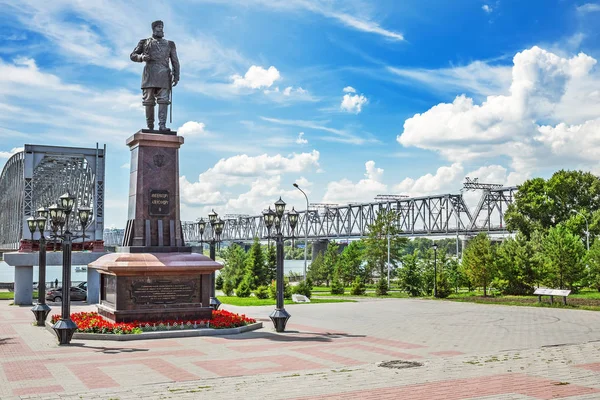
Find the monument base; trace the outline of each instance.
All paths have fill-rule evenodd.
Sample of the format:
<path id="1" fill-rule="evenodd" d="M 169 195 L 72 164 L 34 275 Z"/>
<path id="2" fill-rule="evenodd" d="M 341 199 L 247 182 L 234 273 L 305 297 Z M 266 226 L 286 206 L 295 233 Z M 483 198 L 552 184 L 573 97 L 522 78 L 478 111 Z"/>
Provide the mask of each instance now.
<path id="1" fill-rule="evenodd" d="M 193 253 L 112 253 L 102 257 L 89 265 L 100 273 L 100 303 L 97 307 L 100 315 L 113 322 L 132 322 L 136 321 L 153 322 L 169 320 L 187 321 L 192 320 L 210 319 L 212 315 L 210 300 L 212 284 L 211 274 L 222 266 L 204 255 Z"/>

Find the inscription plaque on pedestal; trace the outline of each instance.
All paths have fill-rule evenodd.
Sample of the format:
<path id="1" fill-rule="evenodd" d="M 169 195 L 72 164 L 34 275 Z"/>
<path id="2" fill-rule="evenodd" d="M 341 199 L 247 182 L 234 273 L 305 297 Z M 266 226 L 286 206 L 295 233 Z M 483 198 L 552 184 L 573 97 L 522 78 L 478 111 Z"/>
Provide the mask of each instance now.
<path id="1" fill-rule="evenodd" d="M 149 214 L 157 216 L 164 216 L 169 215 L 170 210 L 170 206 L 169 193 L 167 190 L 150 190 L 150 207 Z"/>
<path id="2" fill-rule="evenodd" d="M 161 279 L 136 281 L 131 284 L 130 294 L 134 304 L 163 304 L 192 303 L 197 302 L 197 289 L 195 280 L 177 280 L 177 281 Z"/>

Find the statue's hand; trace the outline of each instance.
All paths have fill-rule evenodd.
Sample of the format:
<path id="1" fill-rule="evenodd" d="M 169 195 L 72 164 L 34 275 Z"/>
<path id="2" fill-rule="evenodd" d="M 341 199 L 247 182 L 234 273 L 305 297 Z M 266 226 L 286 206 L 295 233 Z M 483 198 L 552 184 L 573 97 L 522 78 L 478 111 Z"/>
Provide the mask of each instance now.
<path id="1" fill-rule="evenodd" d="M 151 59 L 150 55 L 146 54 L 142 54 L 142 62 L 147 62 L 151 60 Z"/>
<path id="2" fill-rule="evenodd" d="M 172 86 L 175 87 L 177 85 L 178 81 L 178 80 L 174 78 L 173 81 Z"/>

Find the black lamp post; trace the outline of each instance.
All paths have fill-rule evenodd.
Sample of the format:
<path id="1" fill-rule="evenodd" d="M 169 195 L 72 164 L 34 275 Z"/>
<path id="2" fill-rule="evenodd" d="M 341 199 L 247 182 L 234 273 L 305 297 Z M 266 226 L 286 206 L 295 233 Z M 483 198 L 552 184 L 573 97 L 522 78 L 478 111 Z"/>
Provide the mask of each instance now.
<path id="1" fill-rule="evenodd" d="M 277 332 L 284 332 L 287 322 L 291 316 L 284 308 L 284 273 L 283 269 L 284 247 L 284 236 L 282 230 L 282 222 L 286 203 L 280 198 L 275 204 L 275 213 L 269 208 L 263 215 L 264 222 L 268 232 L 268 237 L 271 237 L 271 229 L 274 224 L 276 231 L 275 235 L 276 247 L 276 259 L 277 263 L 276 268 L 276 309 L 269 315 Z M 288 213 L 288 221 L 290 225 L 292 236 L 298 219 L 298 214 L 293 209 L 290 216 Z"/>
<path id="2" fill-rule="evenodd" d="M 52 224 L 54 233 L 58 230 L 56 227 L 60 227 L 62 233 L 64 226 L 64 232 L 60 235 L 55 234 L 55 240 L 58 236 L 62 241 L 62 250 L 63 254 L 62 265 L 62 292 L 61 319 L 52 326 L 58 338 L 60 345 L 69 344 L 78 326 L 70 319 L 70 288 L 71 282 L 72 252 L 72 244 L 73 236 L 69 229 L 69 217 L 75 202 L 75 197 L 68 192 L 60 197 L 60 206 L 56 205 L 49 207 L 49 214 Z M 83 210 L 78 212 L 78 219 L 84 230 L 91 214 L 89 209 L 82 206 Z"/>
<path id="3" fill-rule="evenodd" d="M 33 234 L 36 229 L 40 231 L 39 250 L 38 273 L 38 302 L 32 309 L 32 311 L 35 316 L 37 326 L 45 326 L 46 319 L 51 310 L 51 309 L 46 303 L 45 297 L 46 293 L 46 242 L 44 234 L 47 220 L 48 212 L 45 208 L 42 207 L 37 210 L 38 217 L 34 219 L 31 224 L 32 216 L 28 220 L 28 226 L 32 234 L 32 242 L 33 240 Z"/>
<path id="4" fill-rule="evenodd" d="M 220 236 L 222 232 L 224 227 L 224 223 L 222 219 L 218 218 L 218 214 L 213 210 L 209 215 L 209 223 L 211 224 L 212 232 L 212 237 L 209 243 L 209 256 L 214 262 L 216 259 L 216 243 L 220 241 Z M 221 304 L 221 303 L 216 296 L 215 279 L 216 272 L 211 272 L 211 292 L 210 296 L 209 305 L 213 310 L 218 310 Z M 203 225 L 200 229 L 202 235 L 204 230 L 205 222 L 201 220 Z"/>
<path id="5" fill-rule="evenodd" d="M 432 246 L 434 250 L 434 297 L 436 298 L 438 297 L 437 290 L 437 246 L 438 248 L 437 243 L 434 242 Z"/>

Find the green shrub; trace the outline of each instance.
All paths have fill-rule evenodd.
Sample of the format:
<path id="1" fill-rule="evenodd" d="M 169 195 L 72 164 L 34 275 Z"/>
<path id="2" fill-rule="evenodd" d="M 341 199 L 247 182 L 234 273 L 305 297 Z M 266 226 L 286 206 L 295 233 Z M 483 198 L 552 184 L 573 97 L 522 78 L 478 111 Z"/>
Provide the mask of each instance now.
<path id="1" fill-rule="evenodd" d="M 376 287 L 376 295 L 379 296 L 384 296 L 388 294 L 388 284 L 386 279 L 382 277 L 379 280 Z"/>
<path id="2" fill-rule="evenodd" d="M 236 296 L 239 297 L 249 297 L 251 293 L 251 290 L 249 282 L 250 282 L 250 279 L 244 278 L 240 284 L 238 286 L 236 290 Z"/>
<path id="3" fill-rule="evenodd" d="M 366 289 L 365 285 L 361 279 L 362 278 L 358 277 L 357 276 L 352 285 L 350 293 L 353 295 L 359 295 L 357 296 L 363 295 L 366 293 Z"/>
<path id="4" fill-rule="evenodd" d="M 344 292 L 344 287 L 342 283 L 341 283 L 339 279 L 334 279 L 331 283 L 331 294 L 336 295 L 343 295 L 345 291 Z"/>
<path id="5" fill-rule="evenodd" d="M 310 298 L 312 294 L 312 283 L 309 278 L 305 281 L 301 281 L 297 286 L 293 287 L 292 288 L 292 292 L 296 294 L 300 294 L 305 296 L 308 298 Z"/>
<path id="6" fill-rule="evenodd" d="M 225 296 L 232 296 L 235 288 L 234 283 L 231 279 L 226 279 L 223 284 L 223 285 L 222 289 Z"/>
<path id="7" fill-rule="evenodd" d="M 452 293 L 452 289 L 451 284 L 448 278 L 447 274 L 443 273 L 438 274 L 437 279 L 437 292 L 438 298 L 446 298 Z"/>
<path id="8" fill-rule="evenodd" d="M 222 290 L 224 282 L 224 280 L 222 274 L 218 274 L 216 277 L 215 282 L 215 289 L 218 290 Z"/>
<path id="9" fill-rule="evenodd" d="M 255 291 L 254 293 L 257 298 L 260 299 L 267 299 L 269 296 L 269 289 L 267 286 L 263 285 L 264 286 L 259 286 Z"/>

